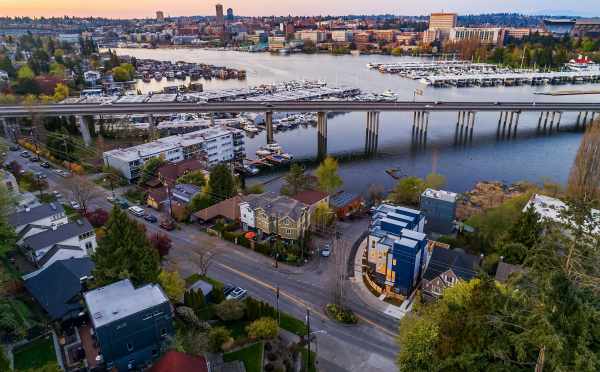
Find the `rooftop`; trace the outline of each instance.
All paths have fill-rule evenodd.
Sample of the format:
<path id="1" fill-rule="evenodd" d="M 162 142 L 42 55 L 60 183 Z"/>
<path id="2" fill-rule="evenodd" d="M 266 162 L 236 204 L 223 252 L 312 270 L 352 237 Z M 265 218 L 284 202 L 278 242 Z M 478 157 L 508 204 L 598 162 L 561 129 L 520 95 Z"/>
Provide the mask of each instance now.
<path id="1" fill-rule="evenodd" d="M 35 251 L 61 242 L 72 237 L 78 236 L 84 233 L 94 230 L 90 223 L 85 219 L 80 219 L 80 220 L 57 226 L 48 229 L 44 231 L 26 238 L 23 241 L 28 247 Z"/>
<path id="2" fill-rule="evenodd" d="M 466 253 L 461 250 L 457 249 L 452 250 L 438 247 L 434 247 L 425 272 L 423 278 L 430 281 L 434 279 L 449 270 L 452 270 L 456 276 L 464 280 L 470 280 L 476 276 L 479 266 L 480 257 Z"/>
<path id="3" fill-rule="evenodd" d="M 12 214 L 8 216 L 8 222 L 13 226 L 20 226 L 28 224 L 60 213 L 64 214 L 64 209 L 60 203 L 47 203 L 31 208 L 27 208 L 21 211 Z"/>
<path id="4" fill-rule="evenodd" d="M 328 197 L 329 195 L 328 193 L 316 190 L 305 190 L 291 197 L 301 202 L 308 205 L 312 205 Z"/>
<path id="5" fill-rule="evenodd" d="M 104 156 L 112 156 L 127 161 L 132 161 L 149 156 L 153 156 L 166 151 L 201 143 L 222 136 L 231 135 L 231 131 L 221 128 L 208 128 L 184 134 L 169 136 L 154 141 L 123 149 L 117 149 L 104 152 Z"/>
<path id="6" fill-rule="evenodd" d="M 50 316 L 53 319 L 59 319 L 64 317 L 71 312 L 81 312 L 82 306 L 79 301 L 72 301 L 74 297 L 82 291 L 81 279 L 85 277 L 89 277 L 94 267 L 94 262 L 88 257 L 56 261 L 45 269 L 37 272 L 33 276 L 29 276 L 25 281 L 25 287 Z"/>
<path id="7" fill-rule="evenodd" d="M 532 204 L 536 213 L 543 219 L 544 219 L 560 223 L 567 223 L 562 215 L 563 211 L 568 207 L 565 203 L 559 199 L 539 194 L 535 194 L 524 207 L 523 212 L 525 212 Z M 600 234 L 600 211 L 592 208 L 592 214 L 595 221 L 595 226 L 590 227 L 590 230 Z"/>
<path id="8" fill-rule="evenodd" d="M 353 193 L 343 191 L 338 193 L 330 198 L 330 205 L 335 208 L 341 208 L 346 206 L 350 204 L 356 200 L 361 198 L 360 195 Z"/>
<path id="9" fill-rule="evenodd" d="M 299 218 L 303 210 L 307 208 L 305 204 L 289 197 L 276 194 L 272 192 L 268 192 L 261 194 L 254 194 L 245 196 L 243 200 L 248 203 L 252 209 L 262 208 L 269 216 L 276 216 L 280 218 L 288 216 L 296 221 Z"/>
<path id="10" fill-rule="evenodd" d="M 440 190 L 436 190 L 428 188 L 422 193 L 422 197 L 426 197 L 439 200 L 445 201 L 451 203 L 455 203 L 458 196 L 458 194 L 453 192 L 446 191 Z"/>
<path id="11" fill-rule="evenodd" d="M 136 289 L 128 278 L 120 281 L 85 293 L 84 297 L 93 323 L 95 328 L 101 327 L 149 308 L 165 303 L 169 301 L 158 284 L 148 284 Z"/>

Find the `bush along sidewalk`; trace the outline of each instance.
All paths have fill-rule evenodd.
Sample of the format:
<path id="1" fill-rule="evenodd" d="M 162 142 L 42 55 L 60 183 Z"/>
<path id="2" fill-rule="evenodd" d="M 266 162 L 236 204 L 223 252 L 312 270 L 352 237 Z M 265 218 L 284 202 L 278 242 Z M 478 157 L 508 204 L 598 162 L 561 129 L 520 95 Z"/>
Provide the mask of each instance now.
<path id="1" fill-rule="evenodd" d="M 335 304 L 327 304 L 326 307 L 326 312 L 329 317 L 338 322 L 345 324 L 356 324 L 358 320 L 356 316 L 351 309 Z"/>

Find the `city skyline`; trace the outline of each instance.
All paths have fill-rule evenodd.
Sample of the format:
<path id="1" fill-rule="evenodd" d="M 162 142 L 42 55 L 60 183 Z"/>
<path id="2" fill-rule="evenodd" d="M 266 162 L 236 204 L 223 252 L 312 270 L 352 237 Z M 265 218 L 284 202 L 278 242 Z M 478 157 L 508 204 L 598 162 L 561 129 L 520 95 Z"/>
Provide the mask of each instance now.
<path id="1" fill-rule="evenodd" d="M 249 16 L 292 15 L 303 16 L 322 15 L 373 14 L 425 15 L 432 12 L 445 11 L 456 12 L 460 14 L 473 14 L 503 12 L 515 12 L 529 14 L 599 16 L 600 11 L 595 0 L 584 0 L 574 3 L 563 0 L 551 2 L 547 0 L 532 0 L 525 3 L 518 0 L 509 0 L 498 5 L 479 0 L 456 0 L 449 8 L 448 3 L 438 0 L 429 0 L 425 1 L 409 0 L 399 6 L 397 2 L 390 0 L 381 0 L 372 4 L 357 0 L 333 0 L 325 3 L 315 0 L 310 0 L 299 3 L 289 3 L 271 0 L 260 0 L 250 3 L 239 0 L 232 0 L 227 2 L 221 2 L 224 8 L 233 8 L 236 15 Z M 92 16 L 114 18 L 152 18 L 157 10 L 163 10 L 165 15 L 174 16 L 197 15 L 214 16 L 217 1 L 191 5 L 189 1 L 175 0 L 167 3 L 155 0 L 144 1 L 141 8 L 138 2 L 124 3 L 114 0 L 107 0 L 96 6 L 73 0 L 4 0 L 0 16 L 36 16 Z"/>

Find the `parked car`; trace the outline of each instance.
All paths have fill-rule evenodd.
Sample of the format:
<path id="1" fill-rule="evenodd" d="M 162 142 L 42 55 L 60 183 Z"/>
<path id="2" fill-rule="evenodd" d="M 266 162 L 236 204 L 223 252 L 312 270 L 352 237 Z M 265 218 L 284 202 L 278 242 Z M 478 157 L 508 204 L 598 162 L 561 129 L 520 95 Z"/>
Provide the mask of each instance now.
<path id="1" fill-rule="evenodd" d="M 122 209 L 126 209 L 130 206 L 129 205 L 128 201 L 122 198 L 117 198 L 115 202 L 116 202 L 117 206 L 118 204 Z"/>
<path id="2" fill-rule="evenodd" d="M 12 151 L 18 151 L 20 149 L 19 146 L 13 145 L 9 147 L 9 150 Z"/>
<path id="3" fill-rule="evenodd" d="M 157 222 L 157 218 L 154 215 L 150 214 L 145 214 L 143 218 L 147 221 L 151 223 L 153 223 Z"/>
<path id="4" fill-rule="evenodd" d="M 232 285 L 225 285 L 223 289 L 223 292 L 224 296 L 228 296 L 236 287 Z"/>
<path id="5" fill-rule="evenodd" d="M 112 204 L 114 204 L 116 202 L 116 198 L 111 195 L 110 195 L 106 197 L 107 201 L 111 203 Z"/>
<path id="6" fill-rule="evenodd" d="M 72 201 L 69 203 L 71 207 L 72 208 L 74 209 L 77 210 L 81 209 L 81 205 L 77 202 L 76 201 Z"/>
<path id="7" fill-rule="evenodd" d="M 36 172 L 35 175 L 36 178 L 41 179 L 46 179 L 47 177 L 46 175 L 40 172 Z"/>
<path id="8" fill-rule="evenodd" d="M 25 151 L 24 151 L 22 152 L 21 152 L 20 156 L 25 157 L 23 158 L 27 158 L 31 156 L 29 152 Z"/>
<path id="9" fill-rule="evenodd" d="M 247 290 L 244 289 L 240 287 L 237 287 L 233 289 L 226 297 L 227 300 L 242 300 L 247 294 Z"/>
<path id="10" fill-rule="evenodd" d="M 138 206 L 132 206 L 128 208 L 128 211 L 133 215 L 139 217 L 143 217 L 144 215 L 144 209 Z"/>
<path id="11" fill-rule="evenodd" d="M 54 199 L 58 199 L 62 198 L 62 194 L 59 192 L 55 190 L 55 191 L 52 192 L 52 195 L 56 198 Z"/>
<path id="12" fill-rule="evenodd" d="M 325 244 L 322 248 L 320 252 L 321 256 L 324 257 L 329 257 L 331 254 L 331 248 L 330 244 Z"/>
<path id="13" fill-rule="evenodd" d="M 39 162 L 40 160 L 40 158 L 36 156 L 32 156 L 30 159 L 31 162 Z"/>
<path id="14" fill-rule="evenodd" d="M 159 226 L 164 229 L 168 231 L 171 231 L 175 229 L 175 223 L 172 221 L 174 220 L 166 219 L 164 220 L 162 220 Z"/>
<path id="15" fill-rule="evenodd" d="M 45 161 L 41 163 L 40 166 L 44 168 L 50 168 L 50 164 L 47 162 Z"/>

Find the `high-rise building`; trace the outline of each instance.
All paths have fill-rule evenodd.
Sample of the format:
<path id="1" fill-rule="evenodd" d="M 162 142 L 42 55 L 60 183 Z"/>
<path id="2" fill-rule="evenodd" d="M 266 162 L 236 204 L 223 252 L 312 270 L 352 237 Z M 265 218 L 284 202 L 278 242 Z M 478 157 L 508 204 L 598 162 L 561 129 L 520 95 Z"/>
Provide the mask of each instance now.
<path id="1" fill-rule="evenodd" d="M 234 19 L 234 13 L 232 8 L 228 8 L 227 11 L 227 20 L 229 21 L 233 21 Z"/>
<path id="2" fill-rule="evenodd" d="M 435 32 L 436 39 L 446 40 L 449 36 L 451 30 L 456 27 L 457 23 L 457 13 L 432 13 L 430 16 L 429 27 L 429 31 Z"/>
<path id="3" fill-rule="evenodd" d="M 429 26 L 429 30 L 435 30 L 448 31 L 453 28 L 457 26 L 457 13 L 432 13 L 430 16 Z"/>
<path id="4" fill-rule="evenodd" d="M 159 21 L 163 21 L 164 19 L 164 12 L 162 11 L 157 11 L 156 14 L 156 19 Z"/>
<path id="5" fill-rule="evenodd" d="M 217 25 L 223 25 L 224 23 L 223 5 L 221 4 L 216 4 L 216 21 Z"/>

